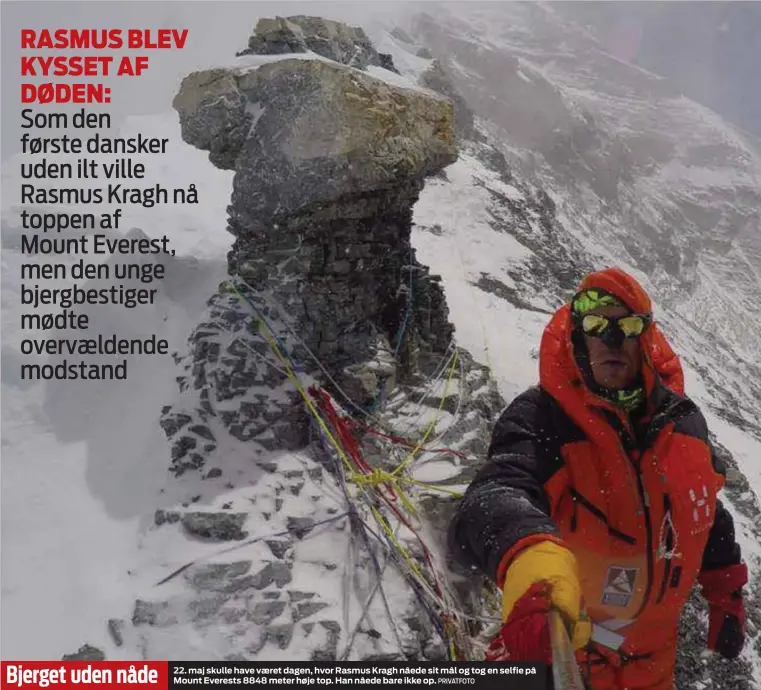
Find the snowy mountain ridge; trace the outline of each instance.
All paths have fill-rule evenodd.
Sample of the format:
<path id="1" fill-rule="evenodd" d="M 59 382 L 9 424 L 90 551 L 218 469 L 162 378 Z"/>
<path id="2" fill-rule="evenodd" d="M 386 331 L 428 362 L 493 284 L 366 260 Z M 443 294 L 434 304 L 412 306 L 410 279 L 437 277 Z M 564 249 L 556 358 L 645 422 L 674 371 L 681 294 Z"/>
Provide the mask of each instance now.
<path id="1" fill-rule="evenodd" d="M 552 197 L 563 233 L 581 243 L 592 265 L 605 265 L 615 261 L 629 266 L 652 294 L 662 312 L 659 317 L 673 338 L 681 328 L 689 328 L 692 344 L 681 345 L 701 353 L 712 352 L 717 367 L 703 371 L 712 388 L 725 387 L 732 395 L 717 408 L 736 409 L 748 428 L 758 427 L 754 401 L 759 399 L 761 302 L 755 297 L 761 293 L 761 142 L 729 125 L 711 111 L 684 98 L 665 80 L 609 56 L 588 34 L 544 5 L 514 3 L 500 6 L 444 7 L 439 15 L 416 15 L 408 21 L 408 31 L 449 66 L 453 81 L 488 134 L 522 178 L 543 189 Z M 749 395 L 735 395 L 750 385 Z M 675 316 L 680 326 L 671 327 Z"/>

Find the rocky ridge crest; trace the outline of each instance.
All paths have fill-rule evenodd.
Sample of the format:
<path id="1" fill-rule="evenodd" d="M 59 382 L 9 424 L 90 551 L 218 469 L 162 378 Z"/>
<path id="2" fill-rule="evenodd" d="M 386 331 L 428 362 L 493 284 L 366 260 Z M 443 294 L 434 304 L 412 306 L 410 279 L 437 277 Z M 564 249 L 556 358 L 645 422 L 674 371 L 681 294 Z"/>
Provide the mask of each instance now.
<path id="1" fill-rule="evenodd" d="M 262 20 L 234 65 L 189 74 L 174 100 L 184 141 L 207 152 L 214 166 L 235 171 L 226 229 L 235 237 L 228 259 L 230 279 L 210 298 L 205 315 L 190 337 L 188 353 L 176 356 L 178 394 L 162 411 L 161 425 L 171 445 L 170 478 L 145 542 L 165 545 L 165 577 L 137 601 L 130 620 L 108 622 L 115 643 L 132 646 L 145 658 L 224 659 L 445 659 L 446 643 L 388 548 L 373 539 L 369 512 L 346 499 L 357 490 L 342 470 L 303 398 L 310 384 L 325 388 L 352 418 L 364 460 L 387 473 L 403 464 L 439 488 L 406 486 L 416 505 L 415 527 L 423 542 L 406 533 L 397 539 L 422 569 L 428 547 L 444 569 L 442 536 L 454 490 L 467 483 L 487 445 L 490 426 L 504 403 L 488 370 L 456 345 L 440 280 L 418 261 L 410 241 L 413 207 L 426 181 L 457 159 L 452 101 L 400 77 L 390 61 L 375 50 L 361 30 L 318 18 L 291 17 Z M 451 573 L 446 595 L 461 608 L 475 594 L 474 581 Z"/>

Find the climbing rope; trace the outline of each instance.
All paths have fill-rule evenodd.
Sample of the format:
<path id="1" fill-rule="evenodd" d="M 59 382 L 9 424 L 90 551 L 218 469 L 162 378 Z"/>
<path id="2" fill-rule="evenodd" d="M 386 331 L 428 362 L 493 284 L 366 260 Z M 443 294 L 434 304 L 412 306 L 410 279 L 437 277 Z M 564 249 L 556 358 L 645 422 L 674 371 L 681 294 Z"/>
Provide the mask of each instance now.
<path id="1" fill-rule="evenodd" d="M 459 362 L 459 350 L 454 346 L 439 375 L 446 376 L 443 395 L 435 415 L 418 443 L 413 443 L 401 437 L 356 422 L 338 406 L 329 393 L 313 384 L 304 384 L 296 373 L 298 368 L 284 343 L 260 309 L 240 288 L 236 277 L 228 290 L 251 307 L 256 326 L 278 363 L 266 362 L 286 377 L 299 394 L 325 449 L 335 460 L 337 476 L 346 500 L 354 528 L 358 530 L 372 562 L 378 583 L 367 600 L 344 655 L 348 656 L 357 631 L 376 593 L 380 593 L 393 632 L 401 649 L 401 641 L 382 586 L 382 572 L 369 538 L 387 546 L 389 556 L 397 565 L 447 646 L 450 659 L 467 659 L 473 654 L 473 646 L 464 624 L 466 617 L 457 607 L 434 556 L 413 523 L 418 513 L 409 493 L 411 489 L 442 492 L 455 496 L 462 495 L 452 489 L 414 479 L 408 473 L 418 454 L 424 452 L 447 452 L 460 457 L 465 455 L 446 448 L 427 448 L 426 443 L 436 429 Z M 364 458 L 355 434 L 359 429 L 407 449 L 408 453 L 391 471 L 371 466 Z M 360 412 L 371 422 L 380 421 L 355 404 L 340 388 L 302 340 L 300 344 L 351 407 Z M 408 531 L 423 553 L 420 563 L 398 535 L 401 526 Z M 360 505 L 367 511 L 376 527 L 374 531 L 360 515 Z M 406 320 L 403 320 L 397 340 L 397 347 L 403 339 Z M 440 381 L 436 381 L 425 394 L 425 399 Z M 249 350 L 263 358 L 240 337 Z M 389 516 L 398 522 L 395 530 Z M 295 340 L 300 340 L 286 324 Z M 408 305 L 412 296 L 408 290 Z M 240 285 L 251 287 L 241 280 Z"/>
<path id="2" fill-rule="evenodd" d="M 254 302 L 254 298 L 258 298 L 262 302 L 270 302 L 269 306 L 282 312 L 272 298 L 264 298 L 240 276 L 234 276 L 231 280 L 224 284 L 220 291 L 232 294 L 249 307 L 257 320 L 266 320 L 260 310 Z M 308 346 L 283 319 L 283 327 L 294 340 L 296 344 L 306 352 L 321 372 L 352 409 L 372 421 L 380 422 L 381 420 L 357 404 L 353 400 L 334 379 L 321 361 Z M 246 295 L 239 289 L 242 285 L 245 289 Z"/>
<path id="3" fill-rule="evenodd" d="M 412 428 L 416 428 L 421 418 L 426 414 L 426 410 L 422 409 L 425 402 L 442 379 L 447 368 L 459 354 L 453 338 L 446 349 L 445 356 L 452 350 L 452 352 L 435 373 L 425 391 L 415 405 L 415 409 L 422 410 L 416 420 L 408 423 L 402 431 L 391 429 L 390 431 L 400 437 L 406 435 Z M 379 426 L 385 426 L 384 421 L 376 417 L 355 403 L 336 382 L 321 362 L 298 335 L 284 322 L 284 327 L 294 339 L 299 347 L 303 348 L 337 391 L 353 410 L 357 411 Z M 250 307 L 257 323 L 262 323 L 275 337 L 283 352 L 288 352 L 262 312 L 251 299 L 251 295 L 242 293 L 236 284 L 237 282 L 246 287 L 246 291 L 256 295 L 256 291 L 244 280 L 236 276 L 225 291 L 233 294 Z M 440 414 L 441 410 L 446 399 L 445 394 L 436 414 Z M 267 360 L 268 364 L 280 372 L 285 373 L 279 368 Z M 402 341 L 403 330 L 399 331 L 398 342 Z M 273 301 L 271 306 L 282 313 L 278 306 Z M 262 357 L 258 352 L 249 347 L 258 357 Z M 458 405 L 458 412 L 461 401 L 461 396 Z M 449 380 L 451 385 L 451 370 Z M 439 437 L 443 437 L 446 430 Z M 380 389 L 382 395 L 383 385 Z"/>
<path id="4" fill-rule="evenodd" d="M 294 534 L 301 529 L 297 527 L 251 538 L 226 548 L 217 551 L 213 553 L 186 563 L 173 571 L 156 583 L 157 586 L 164 584 L 194 566 L 209 559 L 232 552 L 259 542 L 279 537 Z M 336 522 L 350 516 L 350 511 L 347 511 L 316 522 L 311 525 L 312 528 Z M 318 532 L 312 531 L 308 536 L 315 536 Z"/>
<path id="5" fill-rule="evenodd" d="M 403 488 L 403 478 L 395 474 L 372 468 L 362 458 L 355 440 L 351 436 L 348 425 L 338 413 L 328 393 L 312 387 L 309 392 L 315 396 L 319 407 L 334 428 L 335 433 L 327 438 L 342 439 L 346 444 L 342 454 L 355 462 L 354 467 L 347 468 L 346 480 L 359 488 L 366 495 L 374 489 L 376 501 L 370 501 L 367 506 L 382 535 L 388 540 L 393 552 L 400 557 L 406 575 L 416 587 L 422 590 L 436 606 L 450 621 L 456 617 L 452 604 L 445 595 L 441 577 L 430 550 L 405 512 L 415 516 L 416 510 Z M 430 580 L 421 569 L 407 547 L 402 544 L 392 529 L 388 519 L 381 514 L 378 502 L 385 505 L 399 522 L 415 537 L 423 552 L 423 559 L 430 573 Z"/>
<path id="6" fill-rule="evenodd" d="M 458 350 L 453 338 L 445 351 L 442 362 L 424 389 L 421 395 L 417 401 L 413 406 L 413 410 L 417 412 L 417 416 L 405 424 L 403 428 L 398 429 L 393 432 L 400 436 L 406 436 L 416 429 L 420 427 L 421 421 L 428 411 L 424 408 L 424 404 L 433 394 L 444 379 Z"/>
<path id="7" fill-rule="evenodd" d="M 412 462 L 415 456 L 423 446 L 434 429 L 438 421 L 438 417 L 441 412 L 446 401 L 459 357 L 459 352 L 456 348 L 452 363 L 446 381 L 443 394 L 436 415 L 421 439 L 419 443 L 407 457 L 392 473 L 394 475 L 398 474 Z"/>

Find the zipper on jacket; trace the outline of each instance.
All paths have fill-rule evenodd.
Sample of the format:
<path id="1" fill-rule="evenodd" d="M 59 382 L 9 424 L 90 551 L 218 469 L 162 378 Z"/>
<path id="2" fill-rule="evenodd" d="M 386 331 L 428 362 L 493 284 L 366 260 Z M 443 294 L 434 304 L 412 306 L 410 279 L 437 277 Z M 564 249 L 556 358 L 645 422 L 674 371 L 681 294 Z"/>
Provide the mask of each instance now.
<path id="1" fill-rule="evenodd" d="M 644 515 L 646 526 L 647 540 L 648 583 L 641 607 L 634 617 L 638 618 L 647 607 L 652 592 L 654 575 L 654 561 L 652 527 L 648 496 L 644 489 L 641 474 L 627 452 L 627 457 L 635 468 L 635 472 L 638 488 L 644 504 Z M 651 424 L 640 448 L 643 454 L 651 445 L 665 425 L 679 416 L 678 411 L 682 408 L 686 411 L 694 404 L 687 399 L 679 398 L 653 417 Z M 669 559 L 666 567 L 671 571 L 671 563 Z M 669 537 L 673 539 L 673 534 L 669 526 Z M 656 603 L 660 602 L 664 593 L 661 593 Z M 664 504 L 667 499 L 670 505 L 670 499 L 665 495 Z M 664 576 L 664 582 L 669 582 Z M 670 544 L 668 548 L 674 548 Z"/>
<path id="2" fill-rule="evenodd" d="M 641 606 L 633 618 L 638 618 L 647 607 L 652 591 L 654 575 L 654 567 L 653 546 L 651 517 L 649 507 L 649 499 L 643 485 L 641 474 L 635 467 L 635 474 L 640 495 L 643 504 L 646 533 L 646 539 L 648 579 L 646 589 Z M 627 453 L 627 457 L 633 463 Z"/>
<path id="3" fill-rule="evenodd" d="M 609 535 L 621 540 L 631 545 L 635 545 L 637 542 L 636 538 L 620 531 L 611 526 L 607 517 L 604 512 L 595 506 L 574 488 L 570 486 L 569 490 L 574 506 L 571 521 L 571 531 L 575 533 L 577 526 L 577 505 L 580 504 L 598 519 L 606 525 Z"/>
<path id="4" fill-rule="evenodd" d="M 671 577 L 672 559 L 670 555 L 665 555 L 664 571 L 659 594 L 656 603 L 661 603 L 665 595 Z M 667 526 L 665 542 L 666 552 L 670 552 L 673 548 L 673 530 L 669 519 Z M 671 507 L 670 498 L 668 494 L 664 494 L 664 517 L 670 513 Z"/>
<path id="5" fill-rule="evenodd" d="M 654 583 L 654 562 L 652 524 L 649 508 L 649 500 L 643 484 L 642 477 L 631 456 L 627 452 L 627 456 L 634 467 L 638 488 L 644 504 L 644 514 L 647 537 L 648 582 L 642 603 L 634 618 L 639 617 L 648 605 Z M 640 447 L 643 454 L 652 444 L 666 424 L 677 417 L 677 411 L 681 408 L 689 409 L 691 402 L 685 399 L 678 399 L 653 418 L 649 429 Z M 665 585 L 669 581 L 664 577 L 660 593 L 656 603 L 660 602 L 664 595 Z M 671 562 L 669 558 L 666 567 L 668 573 L 671 569 Z M 670 508 L 670 498 L 664 495 L 664 506 L 667 500 Z M 669 525 L 669 539 L 673 539 L 673 534 Z M 673 548 L 670 541 L 668 548 Z"/>
<path id="6" fill-rule="evenodd" d="M 621 432 L 623 426 L 616 414 L 604 410 L 604 415 L 608 421 L 618 433 L 619 446 L 633 469 L 639 496 L 643 509 L 646 537 L 647 579 L 645 592 L 640 609 L 631 617 L 637 619 L 647 607 L 652 593 L 654 576 L 654 560 L 653 547 L 652 524 L 649 506 L 649 497 L 644 488 L 641 474 L 637 465 L 625 446 Z M 665 412 L 662 417 L 664 423 L 667 418 Z M 651 436 L 652 432 L 647 434 L 647 438 Z M 656 434 L 660 429 L 662 425 L 659 425 Z M 652 424 L 657 424 L 655 419 Z"/>

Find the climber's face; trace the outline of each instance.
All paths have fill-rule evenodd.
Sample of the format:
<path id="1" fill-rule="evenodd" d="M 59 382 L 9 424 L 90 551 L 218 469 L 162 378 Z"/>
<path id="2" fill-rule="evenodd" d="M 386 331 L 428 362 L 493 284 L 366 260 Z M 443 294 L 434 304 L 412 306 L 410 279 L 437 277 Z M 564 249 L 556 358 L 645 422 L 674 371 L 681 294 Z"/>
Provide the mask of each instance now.
<path id="1" fill-rule="evenodd" d="M 599 385 L 609 389 L 622 389 L 631 385 L 638 375 L 640 364 L 640 345 L 638 337 L 623 337 L 623 333 L 618 327 L 614 322 L 598 333 L 593 329 L 585 328 L 584 337 L 589 356 L 590 365 L 595 382 Z M 625 307 L 615 306 L 601 306 L 588 312 L 588 314 L 616 319 L 628 315 L 629 311 Z M 601 319 L 601 326 L 606 326 Z"/>

